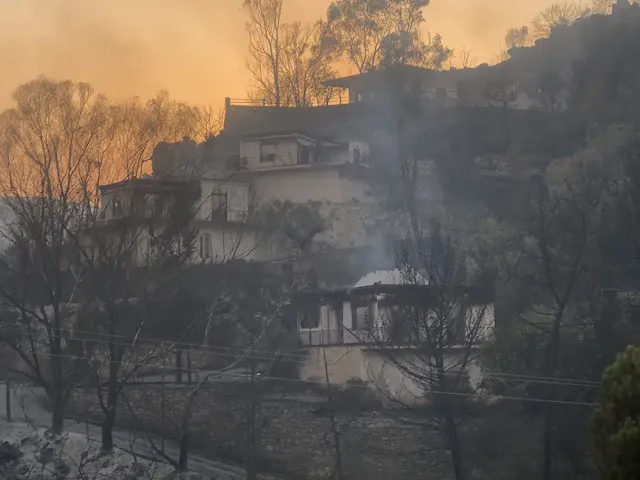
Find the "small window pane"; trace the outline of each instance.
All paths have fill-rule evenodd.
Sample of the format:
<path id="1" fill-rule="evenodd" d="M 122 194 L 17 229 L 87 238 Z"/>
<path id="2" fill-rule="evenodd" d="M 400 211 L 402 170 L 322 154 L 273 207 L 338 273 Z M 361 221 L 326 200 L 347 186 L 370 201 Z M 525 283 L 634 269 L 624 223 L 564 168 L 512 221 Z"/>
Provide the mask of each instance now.
<path id="1" fill-rule="evenodd" d="M 199 250 L 200 258 L 207 259 L 211 257 L 211 239 L 210 235 L 207 234 L 200 236 L 200 241 Z"/>

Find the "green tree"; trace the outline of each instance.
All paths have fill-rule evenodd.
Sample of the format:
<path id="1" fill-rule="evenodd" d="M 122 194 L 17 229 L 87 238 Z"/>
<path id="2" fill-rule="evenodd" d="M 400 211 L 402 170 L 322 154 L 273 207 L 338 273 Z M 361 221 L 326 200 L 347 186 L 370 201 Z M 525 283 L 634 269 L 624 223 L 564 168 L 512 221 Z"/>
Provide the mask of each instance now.
<path id="1" fill-rule="evenodd" d="M 423 10 L 429 4 L 429 0 L 336 0 L 328 7 L 327 20 L 324 26 L 326 45 L 334 50 L 336 55 L 344 58 L 361 73 L 383 67 L 398 64 L 408 64 L 422 66 L 429 68 L 441 68 L 454 52 L 443 45 L 441 36 L 437 34 L 425 41 L 421 35 L 420 30 L 425 21 Z"/>
<path id="2" fill-rule="evenodd" d="M 603 377 L 600 405 L 593 414 L 592 421 L 592 434 L 597 456 L 598 465 L 605 480 L 628 480 L 640 478 L 640 347 L 629 346 L 624 353 L 619 354 L 615 362 L 605 370 Z"/>

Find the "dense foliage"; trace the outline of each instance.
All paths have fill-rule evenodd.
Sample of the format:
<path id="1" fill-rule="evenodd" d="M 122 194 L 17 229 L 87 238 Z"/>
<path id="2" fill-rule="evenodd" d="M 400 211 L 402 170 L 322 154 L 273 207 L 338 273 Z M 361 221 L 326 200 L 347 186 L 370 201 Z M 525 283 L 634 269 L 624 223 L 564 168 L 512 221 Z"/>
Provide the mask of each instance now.
<path id="1" fill-rule="evenodd" d="M 600 404 L 595 411 L 592 418 L 592 429 L 598 464 L 605 480 L 619 480 L 634 479 L 640 477 L 640 348 L 629 346 L 623 353 L 619 354 L 615 362 L 604 371 Z"/>

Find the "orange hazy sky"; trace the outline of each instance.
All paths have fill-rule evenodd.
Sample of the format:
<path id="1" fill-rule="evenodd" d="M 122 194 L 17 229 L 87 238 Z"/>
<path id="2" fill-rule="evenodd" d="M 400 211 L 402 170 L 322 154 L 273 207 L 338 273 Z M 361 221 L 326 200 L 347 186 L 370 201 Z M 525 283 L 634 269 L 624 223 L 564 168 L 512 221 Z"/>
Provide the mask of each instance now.
<path id="1" fill-rule="evenodd" d="M 147 98 L 164 88 L 175 98 L 189 102 L 221 104 L 225 96 L 245 97 L 249 79 L 245 68 L 246 46 L 241 0 L 0 0 L 0 108 L 10 105 L 11 92 L 20 84 L 42 74 L 55 78 L 88 81 L 99 91 L 115 99 L 135 95 Z M 457 50 L 466 45 L 480 61 L 491 60 L 500 49 L 506 30 L 529 22 L 533 16 L 554 0 L 431 0 L 431 5 L 425 10 L 427 21 L 425 30 L 441 33 L 446 43 Z M 285 20 L 311 21 L 324 16 L 330 0 L 285 0 Z"/>

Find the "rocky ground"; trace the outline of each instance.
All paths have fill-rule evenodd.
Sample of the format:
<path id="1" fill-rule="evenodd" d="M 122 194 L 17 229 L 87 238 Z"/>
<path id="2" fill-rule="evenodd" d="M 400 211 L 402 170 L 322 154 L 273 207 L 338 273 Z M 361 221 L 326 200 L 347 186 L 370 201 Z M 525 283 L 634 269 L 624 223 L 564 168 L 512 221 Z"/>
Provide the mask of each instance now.
<path id="1" fill-rule="evenodd" d="M 50 414 L 43 407 L 44 392 L 39 388 L 22 385 L 13 385 L 11 392 L 11 403 L 12 417 L 16 423 L 9 423 L 0 418 L 0 444 L 9 440 L 9 430 L 25 428 L 31 431 L 43 431 L 50 423 Z M 243 468 L 218 459 L 192 453 L 189 460 L 190 469 L 200 474 L 198 478 L 234 480 L 244 478 L 246 474 Z M 115 446 L 120 448 L 120 453 L 135 452 L 137 458 L 151 458 L 156 457 L 145 434 L 138 432 L 131 432 L 116 428 L 113 433 Z M 65 429 L 74 439 L 83 438 L 87 445 L 99 445 L 101 433 L 99 426 L 69 419 L 65 420 Z M 179 449 L 176 443 L 166 439 L 165 444 L 165 452 L 173 458 L 178 458 Z M 0 382 L 0 417 L 4 416 L 6 395 L 6 384 Z M 155 437 L 155 443 L 160 446 L 161 440 Z M 33 479 L 42 480 L 37 477 L 16 477 Z M 0 473 L 0 479 L 6 478 Z M 118 479 L 122 477 L 108 477 Z M 158 465 L 166 465 L 159 462 Z"/>
<path id="2" fill-rule="evenodd" d="M 159 480 L 167 480 L 177 478 L 172 468 L 168 465 L 138 457 L 117 448 L 113 453 L 106 455 L 101 452 L 99 444 L 90 440 L 84 435 L 76 433 L 66 433 L 61 436 L 55 437 L 45 428 L 33 429 L 29 424 L 0 422 L 3 440 L 0 444 L 0 478 L 11 480 L 65 480 L 69 479 L 80 480 L 132 480 L 136 479 Z M 205 479 L 198 475 L 189 478 Z"/>

